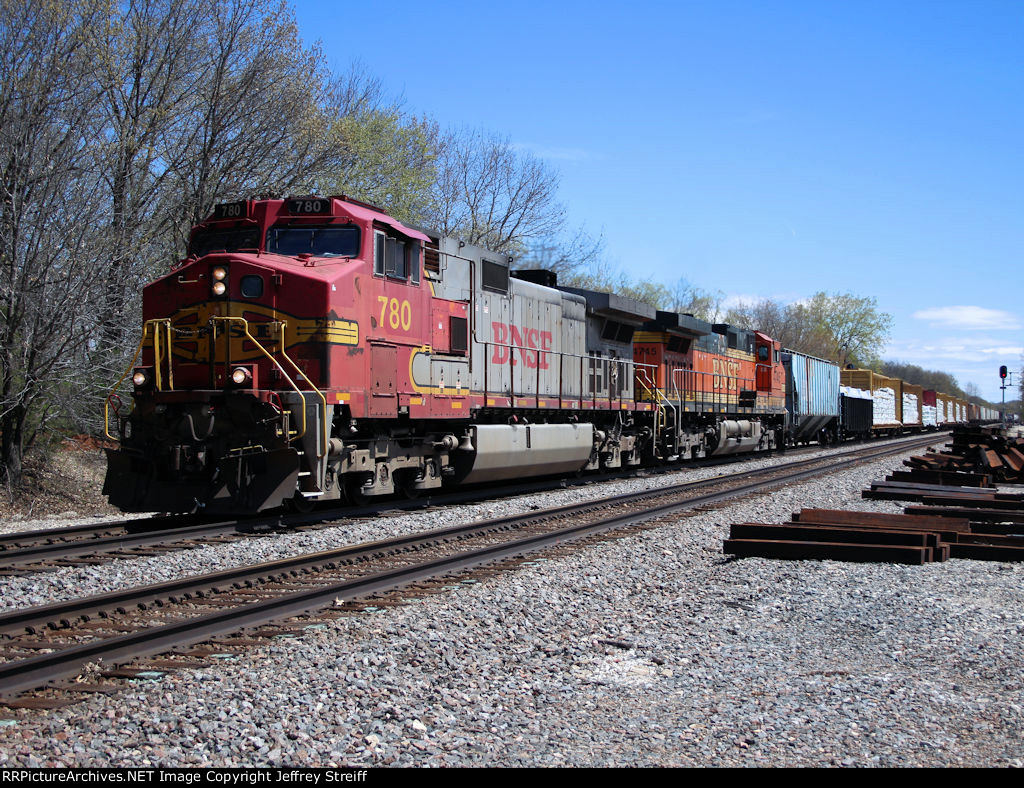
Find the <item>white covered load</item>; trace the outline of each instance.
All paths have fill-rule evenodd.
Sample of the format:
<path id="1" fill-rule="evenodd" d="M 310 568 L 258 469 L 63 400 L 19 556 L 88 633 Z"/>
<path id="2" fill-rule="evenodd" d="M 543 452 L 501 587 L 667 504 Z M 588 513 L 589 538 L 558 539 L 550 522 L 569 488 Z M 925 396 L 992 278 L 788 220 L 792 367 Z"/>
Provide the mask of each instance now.
<path id="1" fill-rule="evenodd" d="M 873 391 L 873 399 L 874 403 L 873 416 L 873 423 L 875 426 L 886 425 L 890 425 L 898 422 L 896 404 L 896 397 L 894 389 L 887 387 L 881 387 Z"/>
<path id="2" fill-rule="evenodd" d="M 918 424 L 918 398 L 916 394 L 904 392 L 902 400 L 903 410 L 903 421 L 904 425 L 914 425 Z"/>

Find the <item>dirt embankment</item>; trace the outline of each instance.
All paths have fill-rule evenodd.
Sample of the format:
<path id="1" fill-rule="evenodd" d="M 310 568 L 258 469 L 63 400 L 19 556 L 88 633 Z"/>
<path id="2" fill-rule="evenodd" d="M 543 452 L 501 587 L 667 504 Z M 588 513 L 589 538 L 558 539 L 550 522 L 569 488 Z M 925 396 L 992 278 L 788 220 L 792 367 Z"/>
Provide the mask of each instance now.
<path id="1" fill-rule="evenodd" d="M 19 519 L 32 519 L 54 515 L 79 516 L 116 514 L 116 510 L 109 506 L 101 494 L 106 462 L 101 442 L 89 436 L 76 436 L 63 440 L 58 447 L 46 455 L 32 454 L 26 457 L 22 481 L 18 487 L 0 486 L 0 520 Z"/>

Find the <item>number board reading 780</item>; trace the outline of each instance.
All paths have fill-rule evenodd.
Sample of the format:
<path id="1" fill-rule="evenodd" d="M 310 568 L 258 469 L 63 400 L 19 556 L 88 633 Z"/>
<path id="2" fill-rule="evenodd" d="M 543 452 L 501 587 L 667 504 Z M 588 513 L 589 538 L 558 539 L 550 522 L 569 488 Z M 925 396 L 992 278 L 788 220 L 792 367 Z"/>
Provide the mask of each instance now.
<path id="1" fill-rule="evenodd" d="M 332 211 L 332 201 L 328 198 L 299 198 L 286 200 L 286 210 L 288 214 L 295 215 L 329 215 Z"/>
<path id="2" fill-rule="evenodd" d="M 248 201 L 238 201 L 229 203 L 217 204 L 214 208 L 214 218 L 218 220 L 229 219 L 238 219 L 247 217 L 248 213 Z"/>

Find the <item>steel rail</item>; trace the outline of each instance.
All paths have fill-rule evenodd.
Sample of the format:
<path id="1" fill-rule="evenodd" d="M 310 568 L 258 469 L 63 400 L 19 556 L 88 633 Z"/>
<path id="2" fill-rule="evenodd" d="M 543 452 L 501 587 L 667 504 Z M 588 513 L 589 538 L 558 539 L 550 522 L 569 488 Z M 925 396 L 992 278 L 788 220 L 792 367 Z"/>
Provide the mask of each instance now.
<path id="1" fill-rule="evenodd" d="M 139 518 L 128 520 L 115 520 L 46 529 L 41 529 L 0 534 L 0 557 L 15 549 L 21 549 L 31 544 L 52 544 L 59 540 L 86 535 L 92 535 L 101 537 L 123 533 L 132 533 L 135 527 L 140 531 L 155 528 L 159 530 L 168 530 L 170 523 L 178 523 L 172 527 L 182 527 L 182 522 L 186 526 L 196 521 L 194 516 L 161 516 L 149 518 Z"/>
<path id="2" fill-rule="evenodd" d="M 626 493 L 602 499 L 564 505 L 484 522 L 468 523 L 323 551 L 172 580 L 164 583 L 126 589 L 90 597 L 12 611 L 0 615 L 0 634 L 11 634 L 23 631 L 33 632 L 55 625 L 70 626 L 73 621 L 112 611 L 123 610 L 178 596 L 200 594 L 327 566 L 332 563 L 354 563 L 399 549 L 415 547 L 463 537 L 484 530 L 505 530 L 541 521 L 563 518 L 655 498 L 668 496 L 715 484 L 790 471 L 822 463 L 844 463 L 810 468 L 809 473 L 827 472 L 832 469 L 906 451 L 907 447 L 902 445 L 872 449 L 868 456 L 837 460 L 833 457 L 808 459 L 770 468 L 755 469 L 647 490 Z M 696 499 L 687 499 L 687 505 Z"/>
<path id="3" fill-rule="evenodd" d="M 632 512 L 460 553 L 362 577 L 280 595 L 270 599 L 241 604 L 226 610 L 73 646 L 51 653 L 0 665 L 0 696 L 10 696 L 55 680 L 77 675 L 85 664 L 99 659 L 116 663 L 188 646 L 239 630 L 302 614 L 324 606 L 402 587 L 414 582 L 546 548 L 562 542 L 661 518 L 688 509 L 733 498 L 768 487 L 791 483 L 906 450 L 901 446 L 887 448 L 867 456 L 839 460 L 831 465 L 805 469 L 681 501 L 672 502 L 640 512 Z M 579 507 L 575 505 L 489 522 L 438 529 L 433 535 L 469 530 L 499 530 L 514 521 L 528 523 Z M 424 540 L 424 533 L 407 537 L 320 553 L 317 560 L 361 548 L 363 552 L 379 553 L 382 545 Z M 638 494 L 629 494 L 623 498 L 633 498 Z M 649 496 L 660 491 L 646 491 Z"/>
<path id="4" fill-rule="evenodd" d="M 163 544 L 198 538 L 238 532 L 238 522 L 226 522 L 213 525 L 201 525 L 137 533 L 129 533 L 85 541 L 77 541 L 40 545 L 34 547 L 0 552 L 0 569 L 42 561 L 104 553 L 148 545 Z"/>
<path id="5" fill-rule="evenodd" d="M 162 515 L 125 521 L 112 521 L 59 528 L 0 534 L 0 569 L 24 570 L 34 563 L 102 554 L 130 548 L 172 543 L 184 539 L 197 539 L 236 532 L 240 534 L 287 528 L 299 529 L 336 522 L 339 516 L 349 519 L 396 510 L 413 510 L 494 498 L 494 485 L 480 485 L 460 490 L 408 500 L 387 500 L 363 506 L 328 509 L 305 513 L 272 512 L 249 515 L 229 520 L 205 518 L 201 514 L 185 515 Z M 655 467 L 633 467 L 570 481 L 543 479 L 526 483 L 516 482 L 500 487 L 502 496 L 536 493 L 575 484 L 586 484 L 641 475 L 659 475 L 691 469 L 733 465 L 751 457 L 747 455 L 731 455 L 688 465 L 677 464 Z M 841 453 L 847 455 L 865 450 L 857 447 Z M 902 441 L 899 445 L 913 444 L 922 438 Z M 786 463 L 775 467 L 792 467 L 794 463 Z M 824 458 L 815 458 L 804 462 L 817 462 Z"/>

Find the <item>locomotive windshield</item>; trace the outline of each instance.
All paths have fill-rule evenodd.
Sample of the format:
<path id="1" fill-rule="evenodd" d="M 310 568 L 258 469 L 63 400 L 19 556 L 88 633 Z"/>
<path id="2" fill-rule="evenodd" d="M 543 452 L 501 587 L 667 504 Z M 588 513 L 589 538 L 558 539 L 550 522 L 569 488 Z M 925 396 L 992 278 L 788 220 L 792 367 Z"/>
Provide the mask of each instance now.
<path id="1" fill-rule="evenodd" d="M 301 227 L 272 227 L 267 231 L 266 252 L 290 256 L 302 254 L 310 254 L 317 257 L 354 257 L 359 254 L 360 234 L 357 226 L 336 226 L 316 227 L 305 226 Z"/>
<path id="2" fill-rule="evenodd" d="M 256 228 L 244 228 L 228 230 L 204 230 L 197 232 L 193 238 L 189 248 L 189 256 L 202 257 L 212 252 L 227 252 L 245 250 L 257 250 L 259 246 L 258 232 Z"/>

